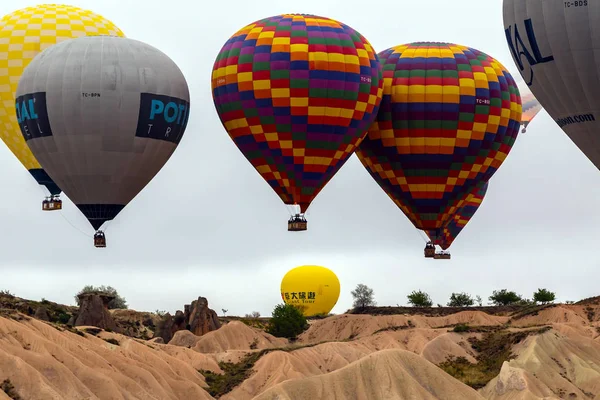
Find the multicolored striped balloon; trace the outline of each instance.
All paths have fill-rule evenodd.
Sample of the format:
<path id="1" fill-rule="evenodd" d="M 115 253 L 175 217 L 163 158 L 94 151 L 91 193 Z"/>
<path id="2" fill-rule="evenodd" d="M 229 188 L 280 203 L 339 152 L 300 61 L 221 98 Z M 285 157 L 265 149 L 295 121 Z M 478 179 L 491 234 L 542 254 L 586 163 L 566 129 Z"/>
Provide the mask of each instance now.
<path id="1" fill-rule="evenodd" d="M 238 148 L 286 204 L 299 205 L 302 214 L 321 190 L 351 155 L 365 136 L 378 110 L 383 90 L 382 71 L 377 55 L 368 41 L 356 31 L 343 23 L 328 18 L 308 15 L 285 14 L 259 20 L 241 29 L 226 42 L 215 61 L 212 74 L 212 90 L 214 102 L 221 121 Z"/>
<path id="2" fill-rule="evenodd" d="M 487 191 L 489 181 L 483 184 L 481 188 L 477 188 L 474 192 L 468 195 L 463 206 L 456 212 L 445 227 L 439 230 L 426 231 L 427 235 L 434 244 L 440 246 L 443 250 L 447 250 L 462 230 L 471 219 L 481 204 Z"/>
<path id="3" fill-rule="evenodd" d="M 412 43 L 394 47 L 379 53 L 384 75 L 384 94 L 376 120 L 356 152 L 359 159 L 382 188 L 418 229 L 435 230 L 444 227 L 480 182 L 486 182 L 500 166 L 507 156 L 518 134 L 521 117 L 521 101 L 515 81 L 505 67 L 491 57 L 475 49 L 455 44 L 441 43 Z"/>
<path id="4" fill-rule="evenodd" d="M 522 104 L 522 114 L 521 121 L 523 129 L 522 128 L 521 133 L 525 133 L 526 129 L 529 124 L 533 119 L 543 108 L 540 103 L 536 99 L 531 91 L 524 81 L 521 81 L 518 85 L 519 91 L 521 96 Z"/>

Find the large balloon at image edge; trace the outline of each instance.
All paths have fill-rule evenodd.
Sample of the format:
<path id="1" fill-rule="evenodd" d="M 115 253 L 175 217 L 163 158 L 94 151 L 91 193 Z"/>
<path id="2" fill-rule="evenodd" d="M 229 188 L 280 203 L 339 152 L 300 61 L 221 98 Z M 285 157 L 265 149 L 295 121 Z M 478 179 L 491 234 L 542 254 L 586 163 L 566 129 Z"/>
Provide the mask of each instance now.
<path id="1" fill-rule="evenodd" d="M 379 58 L 383 68 L 384 93 L 377 116 L 365 139 L 356 150 L 358 158 L 379 185 L 417 228 L 425 231 L 440 230 L 464 203 L 468 195 L 485 184 L 506 159 L 518 135 L 521 117 L 521 101 L 515 81 L 503 65 L 485 53 L 465 46 L 446 43 L 417 42 L 398 46 L 379 52 Z"/>
<path id="2" fill-rule="evenodd" d="M 316 196 L 347 160 L 364 137 L 377 112 L 382 93 L 381 69 L 377 56 L 367 39 L 345 24 L 328 18 L 309 15 L 285 14 L 262 19 L 246 26 L 233 35 L 222 48 L 214 63 L 211 86 L 215 106 L 221 122 L 238 148 L 285 204 L 299 206 L 303 214 Z"/>
<path id="3" fill-rule="evenodd" d="M 455 213 L 447 224 L 440 230 L 434 230 L 425 232 L 434 245 L 439 245 L 443 250 L 447 250 L 460 233 L 472 218 L 481 205 L 486 194 L 489 182 L 488 180 L 480 189 L 479 187 L 467 197 L 462 207 Z"/>
<path id="4" fill-rule="evenodd" d="M 572 2 L 566 2 L 559 0 L 530 0 L 526 1 L 503 0 L 503 17 L 506 40 L 514 62 L 523 78 L 538 101 L 564 132 L 598 169 L 600 169 L 600 121 L 598 117 L 600 110 L 600 62 L 597 55 L 600 51 L 597 28 L 600 24 L 600 2 L 584 0 Z"/>
<path id="5" fill-rule="evenodd" d="M 41 166 L 23 139 L 15 113 L 15 95 L 18 83 L 23 71 L 35 56 L 48 47 L 65 40 L 82 36 L 107 35 L 124 37 L 123 32 L 110 21 L 91 11 L 72 6 L 56 4 L 43 4 L 17 10 L 3 17 L 0 21 L 0 88 L 0 125 L 0 137 L 10 150 L 40 185 L 44 185 L 52 195 L 57 195 L 62 191 Z"/>
<path id="6" fill-rule="evenodd" d="M 174 152 L 184 133 L 189 115 L 189 89 L 184 76 L 176 64 L 160 50 L 142 42 L 126 38 L 103 36 L 91 36 L 70 40 L 54 45 L 38 55 L 24 71 L 18 86 L 16 103 L 17 115 L 24 138 L 39 162 L 97 230 L 106 221 L 111 220 L 142 190 L 159 171 Z"/>
<path id="7" fill-rule="evenodd" d="M 294 268 L 287 272 L 282 279 L 280 288 L 282 300 L 287 304 L 295 305 L 302 309 L 305 316 L 310 316 L 326 314 L 330 313 L 339 298 L 340 290 L 340 283 L 335 273 L 326 267 L 313 265 L 302 265 Z"/>
<path id="8" fill-rule="evenodd" d="M 525 82 L 522 81 L 518 83 L 518 88 L 521 96 L 522 108 L 522 112 L 521 123 L 523 128 L 521 133 L 525 133 L 528 126 L 531 122 L 543 108 L 529 89 Z"/>

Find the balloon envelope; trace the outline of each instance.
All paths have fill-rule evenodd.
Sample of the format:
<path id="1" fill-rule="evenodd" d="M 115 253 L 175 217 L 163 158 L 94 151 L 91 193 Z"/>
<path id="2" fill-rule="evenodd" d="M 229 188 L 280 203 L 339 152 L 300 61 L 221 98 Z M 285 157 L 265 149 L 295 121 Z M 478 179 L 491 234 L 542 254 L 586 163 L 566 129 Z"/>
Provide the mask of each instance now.
<path id="1" fill-rule="evenodd" d="M 333 308 L 337 302 L 340 292 L 340 283 L 335 273 L 329 269 L 321 266 L 309 265 L 304 265 L 292 269 L 286 273 L 282 280 L 280 289 L 282 298 L 285 303 L 295 305 L 302 308 L 305 316 L 312 316 L 322 314 L 328 314 Z"/>
<path id="2" fill-rule="evenodd" d="M 542 109 L 542 107 L 528 87 L 525 83 L 521 81 L 518 85 L 519 91 L 521 96 L 522 106 L 522 116 L 521 121 L 523 128 L 522 132 L 525 132 L 527 127 L 535 117 Z"/>
<path id="3" fill-rule="evenodd" d="M 96 230 L 106 221 L 113 219 L 154 177 L 174 152 L 185 130 L 189 114 L 189 93 L 186 81 L 181 71 L 171 59 L 156 48 L 135 40 L 117 37 L 96 36 L 73 39 L 54 45 L 38 55 L 25 70 L 18 86 L 16 103 L 17 115 L 24 138 L 41 165 L 83 213 Z"/>
<path id="4" fill-rule="evenodd" d="M 401 45 L 383 51 L 378 55 L 383 66 L 384 93 L 378 114 L 365 139 L 355 151 L 359 159 L 380 186 L 419 230 L 438 230 L 444 227 L 479 183 L 489 180 L 508 155 L 519 131 L 521 104 L 516 85 L 511 75 L 497 60 L 478 50 L 456 44 L 423 42 Z"/>
<path id="5" fill-rule="evenodd" d="M 600 67 L 600 45 L 598 28 L 600 24 L 600 2 L 589 0 L 568 1 L 556 0 L 503 0 L 503 18 L 506 39 L 513 59 L 521 75 L 533 94 L 543 107 L 568 136 L 596 167 L 600 169 Z"/>
<path id="6" fill-rule="evenodd" d="M 381 69 L 375 52 L 368 41 L 356 31 L 343 23 L 327 18 L 309 15 L 285 14 L 259 20 L 239 30 L 223 46 L 214 64 L 211 83 L 214 103 L 221 122 L 238 148 L 285 204 L 299 205 L 302 214 L 321 190 L 351 155 L 358 144 L 364 137 L 377 112 L 382 92 Z"/>
<path id="7" fill-rule="evenodd" d="M 42 167 L 25 142 L 21 133 L 15 112 L 15 95 L 18 83 L 23 71 L 37 54 L 55 44 L 68 39 L 83 36 L 105 35 L 124 36 L 123 32 L 110 21 L 91 11 L 72 6 L 56 4 L 43 4 L 18 10 L 3 17 L 0 21 L 0 59 L 6 64 L 0 70 L 0 100 L 0 137 L 11 151 L 32 175 L 40 185 L 45 185 L 52 195 L 59 194 L 61 190 Z"/>
<path id="8" fill-rule="evenodd" d="M 467 197 L 462 207 L 455 213 L 447 224 L 443 229 L 439 230 L 428 231 L 427 235 L 435 245 L 439 245 L 443 250 L 447 250 L 463 229 L 475 214 L 482 202 L 487 191 L 489 181 L 483 184 L 481 188 L 477 187 L 476 190 Z"/>

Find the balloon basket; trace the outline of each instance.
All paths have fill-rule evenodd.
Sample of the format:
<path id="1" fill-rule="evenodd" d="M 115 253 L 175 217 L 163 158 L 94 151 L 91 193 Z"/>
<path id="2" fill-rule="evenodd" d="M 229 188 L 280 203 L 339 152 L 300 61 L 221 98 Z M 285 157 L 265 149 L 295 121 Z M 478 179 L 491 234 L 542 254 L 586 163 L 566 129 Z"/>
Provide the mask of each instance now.
<path id="1" fill-rule="evenodd" d="M 288 231 L 294 232 L 301 231 L 306 231 L 307 229 L 307 222 L 305 218 L 299 214 L 297 214 L 288 220 Z"/>
<path id="2" fill-rule="evenodd" d="M 434 258 L 435 254 L 435 246 L 431 243 L 433 242 L 428 242 L 425 247 L 424 252 L 424 257 L 427 258 Z"/>
<path id="3" fill-rule="evenodd" d="M 451 259 L 451 254 L 448 252 L 441 252 L 439 253 L 435 253 L 433 258 L 436 259 Z"/>
<path id="4" fill-rule="evenodd" d="M 51 211 L 62 210 L 62 199 L 61 201 L 57 194 L 56 196 L 48 197 L 45 198 L 42 203 L 42 210 L 45 211 Z"/>
<path id="5" fill-rule="evenodd" d="M 106 246 L 106 239 L 104 233 L 101 231 L 97 231 L 94 235 L 94 246 L 98 248 L 105 248 Z"/>

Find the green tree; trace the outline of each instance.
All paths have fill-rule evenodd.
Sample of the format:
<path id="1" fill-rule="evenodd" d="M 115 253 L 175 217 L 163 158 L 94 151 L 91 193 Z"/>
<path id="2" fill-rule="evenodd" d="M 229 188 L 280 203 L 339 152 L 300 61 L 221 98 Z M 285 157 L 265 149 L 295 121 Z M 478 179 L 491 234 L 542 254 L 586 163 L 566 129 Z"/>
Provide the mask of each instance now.
<path id="1" fill-rule="evenodd" d="M 78 296 L 85 293 L 104 293 L 116 297 L 108 303 L 108 309 L 128 309 L 128 306 L 126 302 L 125 298 L 119 295 L 116 289 L 110 286 L 104 286 L 104 285 L 96 287 L 92 285 L 87 285 L 75 295 L 75 299 L 77 306 L 80 306 L 80 301 Z"/>
<path id="2" fill-rule="evenodd" d="M 292 339 L 296 337 L 309 327 L 308 323 L 301 309 L 291 304 L 278 304 L 274 309 L 272 313 L 272 317 L 267 328 L 267 332 L 272 335 L 278 337 L 284 337 L 290 339 Z"/>
<path id="3" fill-rule="evenodd" d="M 517 295 L 515 291 L 508 291 L 507 289 L 503 289 L 498 291 L 494 290 L 492 296 L 489 297 L 489 299 L 494 305 L 499 306 L 504 306 L 513 304 L 519 302 L 523 300 L 521 296 Z"/>
<path id="4" fill-rule="evenodd" d="M 447 306 L 452 307 L 469 307 L 473 305 L 475 301 L 474 300 L 469 294 L 462 292 L 464 293 L 452 293 L 450 300 L 447 304 Z"/>
<path id="5" fill-rule="evenodd" d="M 538 291 L 533 294 L 533 298 L 534 302 L 538 302 L 542 304 L 547 304 L 554 301 L 555 299 L 555 293 L 548 290 L 544 288 L 544 289 L 539 288 Z"/>
<path id="6" fill-rule="evenodd" d="M 408 301 L 411 304 L 415 307 L 430 307 L 434 304 L 433 303 L 429 295 L 426 293 L 420 290 L 418 291 L 413 291 L 411 294 L 407 295 Z"/>
<path id="7" fill-rule="evenodd" d="M 374 298 L 374 293 L 373 289 L 372 289 L 367 286 L 363 284 L 358 284 L 355 290 L 351 291 L 351 295 L 352 295 L 354 299 L 353 306 L 355 308 L 363 308 L 376 305 Z"/>

